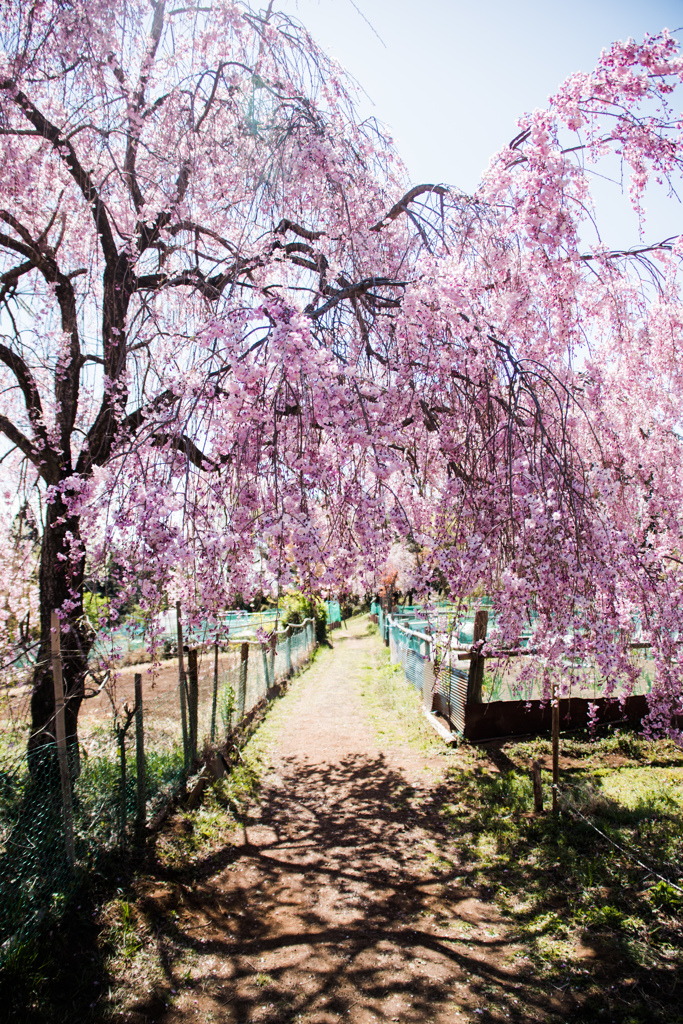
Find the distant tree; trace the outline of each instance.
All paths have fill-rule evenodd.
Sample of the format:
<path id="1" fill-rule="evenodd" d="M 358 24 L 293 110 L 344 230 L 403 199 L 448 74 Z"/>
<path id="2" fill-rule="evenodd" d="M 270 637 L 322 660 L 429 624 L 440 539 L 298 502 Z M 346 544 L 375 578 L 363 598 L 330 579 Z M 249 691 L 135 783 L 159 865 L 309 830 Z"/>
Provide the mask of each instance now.
<path id="1" fill-rule="evenodd" d="M 416 589 L 434 583 L 460 597 L 484 585 L 499 590 L 505 636 L 514 636 L 531 607 L 538 613 L 537 642 L 550 655 L 592 653 L 612 679 L 629 675 L 628 636 L 636 613 L 655 640 L 665 717 L 680 693 L 674 623 L 680 621 L 681 514 L 679 241 L 622 252 L 582 242 L 590 206 L 590 162 L 613 150 L 632 173 L 632 197 L 637 205 L 650 176 L 674 183 L 680 168 L 680 126 L 666 105 L 683 72 L 676 46 L 667 36 L 611 48 L 592 75 L 573 75 L 547 109 L 524 118 L 519 136 L 497 156 L 473 198 L 441 185 L 410 186 L 388 140 L 371 123 L 357 124 L 345 79 L 300 27 L 270 6 L 261 14 L 231 0 L 177 7 L 165 3 L 7 0 L 0 13 L 0 273 L 3 465 L 16 468 L 16 492 L 40 495 L 39 642 L 34 676 L 32 749 L 49 740 L 53 713 L 49 617 L 54 608 L 62 615 L 68 734 L 74 744 L 93 634 L 82 612 L 85 575 L 107 579 L 121 601 L 132 595 L 149 609 L 171 582 L 187 604 L 213 615 L 239 592 L 246 600 L 272 583 L 308 594 L 370 589 L 397 539 L 420 553 Z"/>
<path id="2" fill-rule="evenodd" d="M 239 503 L 230 522 L 237 549 L 253 530 L 254 464 L 246 438 L 233 434 L 217 455 L 207 455 L 217 411 L 228 421 L 254 398 L 276 437 L 278 420 L 301 411 L 285 372 L 296 364 L 296 380 L 327 374 L 350 347 L 344 327 L 354 316 L 359 324 L 399 301 L 409 237 L 396 244 L 366 229 L 390 207 L 401 182 L 391 174 L 392 150 L 372 126 L 354 124 L 344 83 L 304 30 L 285 17 L 220 0 L 207 7 L 83 0 L 26 3 L 9 1 L 0 14 L 0 223 L 3 395 L 0 429 L 15 452 L 14 463 L 29 494 L 34 487 L 44 494 L 39 576 L 41 641 L 36 663 L 32 704 L 34 746 L 49 740 L 53 705 L 50 660 L 50 612 L 58 608 L 62 617 L 68 734 L 73 742 L 93 635 L 83 616 L 83 587 L 90 551 L 130 528 L 152 548 L 172 549 L 182 515 L 172 516 L 178 481 L 191 466 L 212 479 L 205 485 L 224 509 L 233 496 Z M 124 493 L 110 516 L 82 528 L 85 510 L 101 512 L 119 485 Z M 254 369 L 254 355 L 268 353 L 267 369 L 281 367 L 262 402 L 263 375 Z M 305 362 L 309 330 L 324 340 L 311 366 Z M 286 297 L 297 293 L 306 312 L 294 311 Z M 136 585 L 153 589 L 156 580 L 141 573 Z M 124 591 L 140 562 L 117 581 Z M 251 545 L 242 558 L 250 573 L 254 559 Z M 245 472 L 235 471 L 234 459 L 243 458 Z M 194 499 L 185 491 L 186 514 Z"/>

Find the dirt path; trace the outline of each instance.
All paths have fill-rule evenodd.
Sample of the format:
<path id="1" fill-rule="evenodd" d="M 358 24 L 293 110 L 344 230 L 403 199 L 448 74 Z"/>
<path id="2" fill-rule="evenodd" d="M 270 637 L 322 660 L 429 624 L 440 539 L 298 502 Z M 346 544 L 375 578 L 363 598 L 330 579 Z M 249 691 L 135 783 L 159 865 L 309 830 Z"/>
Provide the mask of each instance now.
<path id="1" fill-rule="evenodd" d="M 378 638 L 367 633 L 367 620 L 357 620 L 333 636 L 334 651 L 325 651 L 295 686 L 261 791 L 260 805 L 249 811 L 233 844 L 198 864 L 194 879 L 160 881 L 143 901 L 151 921 L 174 915 L 173 939 L 165 953 L 166 996 L 156 993 L 116 1019 L 169 1024 L 191 1020 L 231 1022 L 307 1022 L 365 1024 L 376 1021 L 438 1022 L 555 1020 L 562 996 L 518 980 L 520 954 L 495 906 L 458 865 L 458 851 L 450 848 L 436 812 L 437 801 L 447 796 L 438 786 L 444 758 L 399 744 L 384 750 L 361 697 L 362 679 L 382 650 Z"/>

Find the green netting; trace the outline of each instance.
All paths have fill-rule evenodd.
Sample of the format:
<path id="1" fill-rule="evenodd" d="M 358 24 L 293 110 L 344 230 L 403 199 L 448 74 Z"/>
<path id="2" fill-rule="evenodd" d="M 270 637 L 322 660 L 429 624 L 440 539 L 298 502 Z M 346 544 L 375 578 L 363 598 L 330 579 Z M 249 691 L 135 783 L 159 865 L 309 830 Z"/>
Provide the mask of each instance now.
<path id="1" fill-rule="evenodd" d="M 329 625 L 336 623 L 341 622 L 341 609 L 339 601 L 333 600 L 326 601 L 327 619 Z"/>
<path id="2" fill-rule="evenodd" d="M 169 665 L 157 684 L 144 674 L 142 710 L 132 715 L 132 675 L 128 673 L 115 700 L 98 706 L 86 700 L 79 724 L 79 747 L 70 751 L 72 826 L 76 868 L 68 859 L 60 772 L 55 744 L 47 744 L 29 756 L 26 752 L 28 725 L 6 717 L 0 741 L 0 967 L 16 943 L 52 919 L 67 902 L 79 872 L 92 866 L 105 856 L 137 841 L 141 806 L 149 824 L 186 783 L 206 743 L 219 745 L 275 684 L 306 663 L 316 643 L 313 620 L 277 633 L 275 641 L 239 643 L 216 651 L 213 646 L 197 652 L 196 717 L 190 684 L 167 680 L 174 667 Z M 139 799 L 136 748 L 138 728 L 144 739 L 144 771 L 140 778 L 145 800 Z"/>

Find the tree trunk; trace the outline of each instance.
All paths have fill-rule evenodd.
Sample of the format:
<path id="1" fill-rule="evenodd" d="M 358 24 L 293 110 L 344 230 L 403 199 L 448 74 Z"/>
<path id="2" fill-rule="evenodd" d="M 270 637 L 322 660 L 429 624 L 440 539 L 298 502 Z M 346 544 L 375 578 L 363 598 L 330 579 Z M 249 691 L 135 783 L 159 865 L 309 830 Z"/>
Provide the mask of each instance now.
<path id="1" fill-rule="evenodd" d="M 41 550 L 39 574 L 40 622 L 40 644 L 37 662 L 34 670 L 31 706 L 32 723 L 29 750 L 31 769 L 34 774 L 44 759 L 39 752 L 55 741 L 55 708 L 51 656 L 51 614 L 54 609 L 62 614 L 61 647 L 65 702 L 65 732 L 72 774 L 76 774 L 79 766 L 77 720 L 83 698 L 89 654 L 94 637 L 83 619 L 84 556 L 81 551 L 79 518 L 68 513 L 62 500 L 59 496 L 53 503 L 48 504 Z"/>

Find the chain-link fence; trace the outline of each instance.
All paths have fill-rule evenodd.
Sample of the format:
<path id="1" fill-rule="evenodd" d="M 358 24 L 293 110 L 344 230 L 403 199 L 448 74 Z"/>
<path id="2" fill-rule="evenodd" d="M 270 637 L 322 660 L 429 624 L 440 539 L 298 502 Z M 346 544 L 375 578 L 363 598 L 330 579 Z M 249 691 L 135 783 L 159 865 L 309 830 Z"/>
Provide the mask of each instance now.
<path id="1" fill-rule="evenodd" d="M 245 639 L 186 650 L 182 659 L 124 669 L 84 700 L 79 717 L 79 744 L 45 743 L 30 753 L 27 699 L 8 701 L 0 738 L 0 967 L 24 939 L 61 910 L 80 872 L 113 852 L 140 842 L 200 766 L 203 752 L 223 745 L 255 707 L 273 695 L 276 685 L 307 663 L 315 646 L 315 621 L 291 625 L 262 641 L 253 638 L 254 628 L 263 629 L 264 622 L 249 622 L 241 615 Z M 62 782 L 60 767 L 69 775 L 66 787 Z"/>

